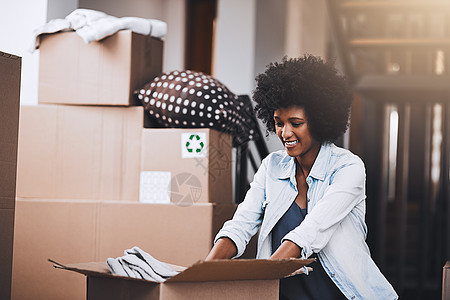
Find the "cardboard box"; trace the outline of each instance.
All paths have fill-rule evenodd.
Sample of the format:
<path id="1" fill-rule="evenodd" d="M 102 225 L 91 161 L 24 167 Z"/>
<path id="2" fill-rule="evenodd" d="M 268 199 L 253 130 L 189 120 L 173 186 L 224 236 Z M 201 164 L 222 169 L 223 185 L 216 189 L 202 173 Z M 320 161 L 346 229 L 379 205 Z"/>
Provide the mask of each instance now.
<path id="1" fill-rule="evenodd" d="M 21 58 L 0 51 L 0 157 L 0 258 L 0 299 L 10 299 L 11 293 L 11 280 L 13 249 L 14 217 L 16 182 L 17 156 L 18 127 L 19 123 L 20 86 L 21 70 Z"/>
<path id="2" fill-rule="evenodd" d="M 143 107 L 100 107 L 53 105 L 38 105 L 36 106 L 22 106 L 20 122 L 17 188 L 17 196 L 24 198 L 35 198 L 113 200 L 138 201 L 141 140 L 143 121 Z"/>
<path id="3" fill-rule="evenodd" d="M 450 300 L 450 261 L 447 261 L 444 267 L 443 268 L 443 274 L 442 293 L 442 300 Z"/>
<path id="4" fill-rule="evenodd" d="M 39 103 L 77 104 L 94 105 L 118 105 L 125 106 L 137 104 L 133 96 L 133 91 L 151 80 L 162 72 L 163 41 L 159 39 L 134 33 L 129 30 L 122 30 L 113 35 L 98 41 L 87 44 L 74 32 L 63 32 L 41 36 L 40 43 L 39 94 L 38 99 Z"/>
<path id="5" fill-rule="evenodd" d="M 86 293 L 85 280 L 80 276 L 70 272 L 56 272 L 46 259 L 52 258 L 57 261 L 71 263 L 86 261 L 105 261 L 109 257 L 123 256 L 123 250 L 137 246 L 162 261 L 166 261 L 179 265 L 187 266 L 205 258 L 211 249 L 214 237 L 224 222 L 232 216 L 236 206 L 205 203 L 186 206 L 109 201 L 23 199 L 17 198 L 14 246 L 13 281 L 12 288 L 14 299 L 85 299 Z"/>
<path id="6" fill-rule="evenodd" d="M 152 201 L 146 195 L 153 195 L 158 191 L 160 195 L 156 200 L 167 197 L 166 201 L 182 205 L 188 205 L 195 203 L 215 202 L 220 203 L 233 203 L 232 172 L 232 141 L 230 135 L 210 129 L 155 129 L 145 128 L 143 131 L 140 197 L 141 201 Z"/>
<path id="7" fill-rule="evenodd" d="M 253 259 L 251 260 L 228 260 L 200 261 L 171 278 L 162 283 L 158 283 L 142 280 L 111 275 L 104 263 L 83 263 L 64 266 L 58 265 L 64 269 L 87 275 L 87 299 L 124 299 L 123 296 L 128 299 L 171 300 L 224 299 L 240 299 L 244 300 L 255 299 L 278 299 L 279 293 L 279 279 L 289 275 L 298 269 L 312 262 L 314 259 L 259 260 Z"/>

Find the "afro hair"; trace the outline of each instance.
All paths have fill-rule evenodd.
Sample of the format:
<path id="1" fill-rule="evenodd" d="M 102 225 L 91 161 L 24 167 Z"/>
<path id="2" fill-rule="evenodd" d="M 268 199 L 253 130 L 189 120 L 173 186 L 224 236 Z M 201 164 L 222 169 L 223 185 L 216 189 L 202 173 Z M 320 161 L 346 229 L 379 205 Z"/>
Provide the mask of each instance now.
<path id="1" fill-rule="evenodd" d="M 292 106 L 298 106 L 304 108 L 311 134 L 319 142 L 333 142 L 345 132 L 348 126 L 348 121 L 353 95 L 344 76 L 340 75 L 334 66 L 334 61 L 325 62 L 319 57 L 311 55 L 305 55 L 299 58 L 290 58 L 284 57 L 281 63 L 275 62 L 268 65 L 264 73 L 259 74 L 256 78 L 256 87 L 253 93 L 253 98 L 256 103 L 255 109 L 256 115 L 266 124 L 266 133 L 275 132 L 275 125 L 273 117 L 275 110 Z"/>

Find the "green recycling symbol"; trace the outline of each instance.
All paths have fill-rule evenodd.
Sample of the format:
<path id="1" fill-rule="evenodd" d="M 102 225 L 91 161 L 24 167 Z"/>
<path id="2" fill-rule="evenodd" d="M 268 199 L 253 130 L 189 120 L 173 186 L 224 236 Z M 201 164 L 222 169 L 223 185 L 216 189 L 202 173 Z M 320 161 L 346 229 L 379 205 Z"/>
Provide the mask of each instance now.
<path id="1" fill-rule="evenodd" d="M 198 142 L 201 139 L 199 135 L 195 134 L 191 134 L 187 142 L 186 143 L 186 148 L 189 153 L 191 153 L 195 151 L 197 153 L 201 152 L 204 147 L 204 143 L 202 141 Z M 193 145 L 194 144 L 196 145 Z"/>

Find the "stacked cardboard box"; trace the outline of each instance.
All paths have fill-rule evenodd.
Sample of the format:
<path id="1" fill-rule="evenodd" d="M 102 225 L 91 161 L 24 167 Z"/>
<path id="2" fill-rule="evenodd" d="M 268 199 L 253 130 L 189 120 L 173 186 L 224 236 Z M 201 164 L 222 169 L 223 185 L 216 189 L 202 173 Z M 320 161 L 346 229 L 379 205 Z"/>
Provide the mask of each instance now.
<path id="1" fill-rule="evenodd" d="M 0 155 L 0 254 L 0 299 L 10 299 L 11 295 L 11 281 L 13 254 L 13 245 L 15 202 L 16 176 L 17 156 L 17 148 L 19 117 L 19 101 L 20 87 L 21 65 L 21 58 L 1 52 L 0 53 Z"/>
<path id="2" fill-rule="evenodd" d="M 15 251 L 13 270 L 13 297 L 19 299 L 83 299 L 87 293 L 84 279 L 77 275 L 55 271 L 46 259 L 50 258 L 68 263 L 88 261 L 105 261 L 107 257 L 123 256 L 123 250 L 137 245 L 161 260 L 187 266 L 205 257 L 220 226 L 232 216 L 236 206 L 232 203 L 231 172 L 231 137 L 209 129 L 158 129 L 144 128 L 144 112 L 142 106 L 134 106 L 132 91 L 161 72 L 162 52 L 162 41 L 127 31 L 120 32 L 99 42 L 85 44 L 73 31 L 44 36 L 40 44 L 40 65 L 39 104 L 35 106 L 22 106 L 21 111 L 19 141 Z"/>

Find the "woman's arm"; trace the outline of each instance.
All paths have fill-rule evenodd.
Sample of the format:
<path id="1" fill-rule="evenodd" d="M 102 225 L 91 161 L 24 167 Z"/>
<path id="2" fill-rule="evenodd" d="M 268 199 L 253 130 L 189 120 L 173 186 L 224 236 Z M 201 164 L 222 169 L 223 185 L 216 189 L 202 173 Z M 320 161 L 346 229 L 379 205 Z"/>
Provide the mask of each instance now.
<path id="1" fill-rule="evenodd" d="M 206 261 L 216 259 L 229 259 L 233 257 L 237 254 L 237 249 L 235 244 L 229 238 L 223 237 L 218 240 L 213 247 L 206 258 L 205 259 Z"/>
<path id="2" fill-rule="evenodd" d="M 295 258 L 299 258 L 301 253 L 301 248 L 294 243 L 288 240 L 284 240 L 286 241 L 283 241 L 279 248 L 276 250 L 270 258 L 273 259 Z"/>
<path id="3" fill-rule="evenodd" d="M 209 259 L 230 258 L 238 257 L 242 255 L 249 241 L 257 232 L 261 224 L 264 210 L 263 205 L 265 198 L 265 187 L 267 167 L 267 162 L 270 158 L 270 154 L 269 157 L 265 158 L 255 175 L 253 180 L 243 202 L 240 203 L 232 219 L 226 222 L 216 236 L 214 240 L 215 245 L 208 256 Z"/>

